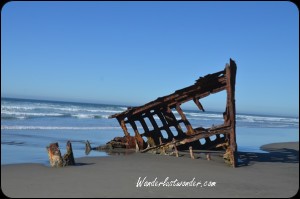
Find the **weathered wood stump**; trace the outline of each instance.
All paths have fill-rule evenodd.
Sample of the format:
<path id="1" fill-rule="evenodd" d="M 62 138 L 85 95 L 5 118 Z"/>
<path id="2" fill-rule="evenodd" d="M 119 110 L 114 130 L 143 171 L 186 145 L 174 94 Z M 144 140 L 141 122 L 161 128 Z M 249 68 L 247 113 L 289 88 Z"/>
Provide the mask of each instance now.
<path id="1" fill-rule="evenodd" d="M 62 158 L 58 143 L 51 143 L 47 148 L 50 164 L 51 167 L 62 167 L 70 165 L 75 165 L 75 162 L 73 154 L 71 142 L 69 140 L 66 147 L 67 151 Z"/>
<path id="2" fill-rule="evenodd" d="M 47 148 L 50 164 L 51 167 L 63 167 L 63 160 L 61 156 L 61 153 L 59 149 L 58 143 L 51 143 Z"/>
<path id="3" fill-rule="evenodd" d="M 67 151 L 65 155 L 64 153 L 63 160 L 63 166 L 74 165 L 75 165 L 75 162 L 73 154 L 71 142 L 69 141 L 68 140 L 66 147 Z"/>

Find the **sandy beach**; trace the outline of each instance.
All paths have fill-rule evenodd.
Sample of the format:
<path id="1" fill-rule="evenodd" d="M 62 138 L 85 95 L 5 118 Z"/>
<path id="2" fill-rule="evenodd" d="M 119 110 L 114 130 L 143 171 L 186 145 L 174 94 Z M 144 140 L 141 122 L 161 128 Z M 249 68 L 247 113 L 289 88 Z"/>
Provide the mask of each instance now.
<path id="1" fill-rule="evenodd" d="M 50 168 L 46 166 L 38 164 L 27 164 L 1 165 L 1 187 L 4 194 L 9 197 L 285 197 L 291 197 L 296 194 L 299 188 L 299 142 L 290 142 L 286 143 L 278 143 L 265 145 L 261 148 L 270 153 L 253 153 L 239 152 L 240 163 L 238 168 L 231 168 L 224 163 L 218 152 L 212 154 L 212 161 L 206 161 L 204 153 L 195 153 L 196 159 L 190 159 L 187 154 L 181 152 L 181 157 L 177 158 L 173 156 L 157 155 L 149 153 L 144 154 L 138 153 L 113 155 L 108 157 L 93 157 L 76 159 L 77 165 L 63 168 Z"/>

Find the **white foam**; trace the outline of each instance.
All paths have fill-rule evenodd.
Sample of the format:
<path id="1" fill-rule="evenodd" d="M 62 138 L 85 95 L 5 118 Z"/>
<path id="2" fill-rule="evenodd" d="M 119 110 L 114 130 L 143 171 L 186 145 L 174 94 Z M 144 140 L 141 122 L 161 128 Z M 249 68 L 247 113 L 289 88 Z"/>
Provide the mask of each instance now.
<path id="1" fill-rule="evenodd" d="M 110 115 L 101 115 L 102 118 L 104 118 L 108 119 Z"/>
<path id="2" fill-rule="evenodd" d="M 240 120 L 244 120 L 250 122 L 266 122 L 264 121 L 271 122 L 284 122 L 299 123 L 299 118 L 292 118 L 276 117 L 259 116 L 258 116 L 238 115 L 237 114 L 237 119 Z"/>
<path id="3" fill-rule="evenodd" d="M 117 129 L 121 129 L 121 127 L 72 127 L 54 126 L 9 126 L 1 125 L 1 130 L 102 130 Z"/>
<path id="4" fill-rule="evenodd" d="M 83 119 L 90 118 L 94 118 L 94 115 L 80 114 L 74 114 L 76 115 L 72 115 L 72 117 L 83 118 Z"/>
<path id="5" fill-rule="evenodd" d="M 14 109 L 19 110 L 32 110 L 36 108 L 32 107 L 27 107 L 13 106 L 2 106 L 1 104 L 1 111 L 6 110 Z"/>
<path id="6" fill-rule="evenodd" d="M 63 116 L 63 114 L 59 113 L 35 113 L 21 112 L 17 112 L 5 111 L 1 111 L 1 115 L 4 114 L 10 115 L 21 116 Z"/>
<path id="7" fill-rule="evenodd" d="M 35 104 L 34 106 L 30 106 L 26 105 L 23 106 L 1 105 L 1 112 L 4 111 L 24 111 L 40 109 L 54 110 L 72 112 L 83 112 L 81 111 L 88 112 L 100 112 L 113 113 L 117 113 L 122 112 L 123 109 L 124 111 L 124 107 L 116 107 L 122 110 L 115 110 L 109 109 L 113 107 L 108 107 L 107 109 L 102 107 L 100 108 L 93 108 L 89 107 L 83 108 L 79 106 L 70 106 L 52 105 L 46 105 L 48 106 L 43 105 L 39 105 Z"/>

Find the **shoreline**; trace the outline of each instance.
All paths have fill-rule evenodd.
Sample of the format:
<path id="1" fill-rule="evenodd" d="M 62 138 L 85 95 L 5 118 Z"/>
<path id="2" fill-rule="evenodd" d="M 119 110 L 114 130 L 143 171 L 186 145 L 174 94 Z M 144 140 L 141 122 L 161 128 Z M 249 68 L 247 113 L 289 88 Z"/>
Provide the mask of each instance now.
<path id="1" fill-rule="evenodd" d="M 240 161 L 238 168 L 232 168 L 226 165 L 219 153 L 212 153 L 212 161 L 206 161 L 204 153 L 195 153 L 196 159 L 192 160 L 184 153 L 178 158 L 171 156 L 135 153 L 127 155 L 114 155 L 103 157 L 87 157 L 74 159 L 78 165 L 61 168 L 51 168 L 41 164 L 32 163 L 1 165 L 1 187 L 4 194 L 10 197 L 291 197 L 297 193 L 299 186 L 299 142 L 287 142 L 283 143 L 274 143 L 261 146 L 261 149 L 270 153 L 239 152 L 239 157 Z M 180 182 L 186 182 L 186 185 L 195 183 L 199 186 L 175 186 Z"/>

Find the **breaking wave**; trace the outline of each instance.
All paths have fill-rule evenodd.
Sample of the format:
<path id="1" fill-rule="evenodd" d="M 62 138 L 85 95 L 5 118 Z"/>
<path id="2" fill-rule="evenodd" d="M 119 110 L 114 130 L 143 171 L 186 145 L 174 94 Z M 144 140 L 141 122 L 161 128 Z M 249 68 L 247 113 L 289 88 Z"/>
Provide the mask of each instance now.
<path id="1" fill-rule="evenodd" d="M 1 130 L 102 130 L 117 129 L 117 130 L 122 128 L 119 127 L 72 127 L 54 126 L 9 126 L 1 125 Z"/>

